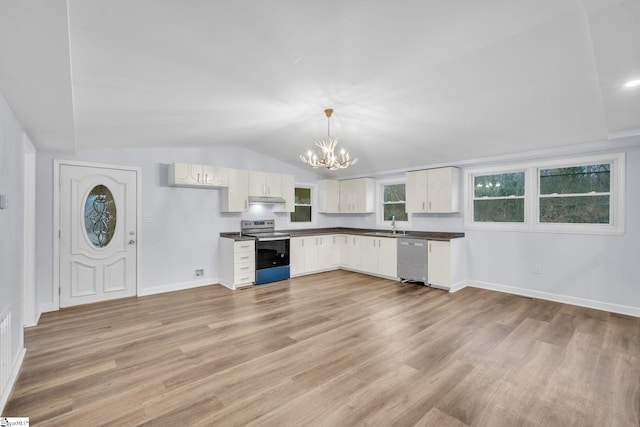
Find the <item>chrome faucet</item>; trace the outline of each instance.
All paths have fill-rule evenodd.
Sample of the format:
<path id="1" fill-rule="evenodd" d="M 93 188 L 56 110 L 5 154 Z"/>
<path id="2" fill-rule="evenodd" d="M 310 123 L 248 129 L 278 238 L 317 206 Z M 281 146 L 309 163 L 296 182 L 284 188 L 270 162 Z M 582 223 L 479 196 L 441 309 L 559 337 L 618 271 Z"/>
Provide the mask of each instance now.
<path id="1" fill-rule="evenodd" d="M 395 234 L 396 232 L 395 216 L 393 215 L 391 219 L 391 223 L 392 233 Z"/>

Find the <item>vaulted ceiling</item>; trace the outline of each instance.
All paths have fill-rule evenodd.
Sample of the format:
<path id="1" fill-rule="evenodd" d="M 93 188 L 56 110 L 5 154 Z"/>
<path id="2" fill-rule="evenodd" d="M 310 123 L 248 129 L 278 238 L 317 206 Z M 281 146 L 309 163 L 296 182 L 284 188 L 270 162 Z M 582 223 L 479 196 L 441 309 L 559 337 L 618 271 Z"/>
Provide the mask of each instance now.
<path id="1" fill-rule="evenodd" d="M 301 166 L 298 156 L 328 133 L 323 109 L 334 108 L 330 133 L 360 160 L 349 172 L 353 175 L 403 169 L 602 140 L 615 136 L 640 133 L 640 87 L 624 88 L 626 82 L 640 78 L 640 0 L 420 0 L 382 1 L 242 0 L 225 2 L 204 0 L 0 0 L 0 89 L 39 150 L 66 152 L 99 148 L 238 145 Z"/>

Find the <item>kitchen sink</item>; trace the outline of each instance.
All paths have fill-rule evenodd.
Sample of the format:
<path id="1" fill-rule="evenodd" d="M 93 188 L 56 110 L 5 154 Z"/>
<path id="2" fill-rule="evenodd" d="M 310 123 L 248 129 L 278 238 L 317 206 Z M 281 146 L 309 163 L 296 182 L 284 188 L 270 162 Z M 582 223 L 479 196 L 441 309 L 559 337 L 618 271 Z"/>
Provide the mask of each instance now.
<path id="1" fill-rule="evenodd" d="M 385 237 L 406 237 L 409 235 L 406 233 L 396 233 L 385 231 L 382 231 L 378 232 L 370 232 L 365 234 L 369 235 Z"/>

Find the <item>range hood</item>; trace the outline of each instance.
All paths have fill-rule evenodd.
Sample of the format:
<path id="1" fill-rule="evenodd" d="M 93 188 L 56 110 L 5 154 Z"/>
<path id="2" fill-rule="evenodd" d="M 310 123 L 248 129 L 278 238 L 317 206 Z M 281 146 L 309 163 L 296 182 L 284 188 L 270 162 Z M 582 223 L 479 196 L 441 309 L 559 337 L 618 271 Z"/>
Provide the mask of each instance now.
<path id="1" fill-rule="evenodd" d="M 250 204 L 267 204 L 286 203 L 285 199 L 281 197 L 259 196 L 249 196 L 248 200 Z"/>

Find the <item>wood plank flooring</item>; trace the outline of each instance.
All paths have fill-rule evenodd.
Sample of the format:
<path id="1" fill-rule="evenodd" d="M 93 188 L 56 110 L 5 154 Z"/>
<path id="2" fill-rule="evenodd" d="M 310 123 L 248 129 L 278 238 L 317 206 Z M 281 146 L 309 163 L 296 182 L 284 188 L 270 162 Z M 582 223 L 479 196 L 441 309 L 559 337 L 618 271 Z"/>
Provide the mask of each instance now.
<path id="1" fill-rule="evenodd" d="M 453 294 L 413 284 L 405 284 L 351 272 L 335 271 L 234 291 L 218 285 L 44 313 L 38 326 L 26 330 L 27 356 L 3 416 L 30 416 L 31 425 L 56 426 L 138 425 L 241 426 L 355 426 L 640 426 L 640 319 L 583 308 L 471 288 Z"/>

